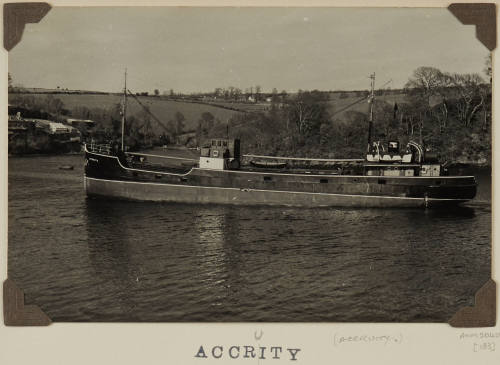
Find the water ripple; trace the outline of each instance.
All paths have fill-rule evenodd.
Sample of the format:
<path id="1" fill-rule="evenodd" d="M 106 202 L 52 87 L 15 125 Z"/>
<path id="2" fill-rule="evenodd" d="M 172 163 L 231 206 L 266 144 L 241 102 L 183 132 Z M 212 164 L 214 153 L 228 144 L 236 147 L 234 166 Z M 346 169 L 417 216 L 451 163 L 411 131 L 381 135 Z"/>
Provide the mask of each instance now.
<path id="1" fill-rule="evenodd" d="M 491 209 L 487 198 L 491 189 L 487 178 L 480 179 L 481 199 L 459 209 L 450 210 L 312 209 L 209 206 L 140 203 L 87 200 L 83 192 L 81 156 L 54 156 L 48 157 L 9 158 L 9 275 L 26 293 L 26 301 L 40 306 L 55 321 L 416 321 L 445 322 L 460 308 L 471 303 L 475 292 L 490 276 Z M 75 170 L 58 170 L 59 165 L 75 165 Z"/>

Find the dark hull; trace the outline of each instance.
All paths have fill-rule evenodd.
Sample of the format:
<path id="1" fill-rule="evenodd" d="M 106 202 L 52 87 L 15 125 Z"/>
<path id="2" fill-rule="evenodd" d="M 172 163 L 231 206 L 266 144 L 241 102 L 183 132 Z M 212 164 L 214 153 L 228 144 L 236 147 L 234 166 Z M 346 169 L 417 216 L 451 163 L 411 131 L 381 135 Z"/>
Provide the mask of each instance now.
<path id="1" fill-rule="evenodd" d="M 476 191 L 475 177 L 455 177 L 451 176 L 423 177 L 362 176 L 350 175 L 318 175 L 302 173 L 284 173 L 276 171 L 213 170 L 194 168 L 186 172 L 153 171 L 144 169 L 125 167 L 117 157 L 93 153 L 86 151 L 85 184 L 86 192 L 90 196 L 147 201 L 258 205 L 282 205 L 315 207 L 324 206 L 371 207 L 428 207 L 458 204 L 474 198 Z"/>

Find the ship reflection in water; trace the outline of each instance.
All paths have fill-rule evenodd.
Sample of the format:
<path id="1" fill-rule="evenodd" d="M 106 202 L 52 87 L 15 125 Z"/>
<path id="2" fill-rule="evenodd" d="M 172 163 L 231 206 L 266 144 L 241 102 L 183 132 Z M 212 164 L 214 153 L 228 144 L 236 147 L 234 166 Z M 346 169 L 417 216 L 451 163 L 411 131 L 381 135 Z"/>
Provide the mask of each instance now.
<path id="1" fill-rule="evenodd" d="M 487 176 L 479 179 L 479 201 L 451 210 L 393 209 L 313 209 L 143 203 L 86 199 L 81 182 L 82 170 L 62 171 L 57 168 L 61 164 L 77 166 L 80 156 L 9 159 L 9 276 L 25 291 L 27 304 L 37 304 L 55 321 L 362 321 L 445 322 L 460 308 L 472 304 L 474 294 L 490 277 L 491 211 L 489 201 L 489 180 Z"/>
<path id="2" fill-rule="evenodd" d="M 388 210 L 352 210 L 272 208 L 254 208 L 137 203 L 95 200 L 87 200 L 89 255 L 96 276 L 102 283 L 96 287 L 102 297 L 113 298 L 106 307 L 89 314 L 95 319 L 161 321 L 446 321 L 459 308 L 472 303 L 473 294 L 490 275 L 484 257 L 489 255 L 489 233 L 478 231 L 476 221 L 484 219 L 482 208 L 463 207 L 452 211 Z M 474 231 L 474 241 L 469 235 Z"/>

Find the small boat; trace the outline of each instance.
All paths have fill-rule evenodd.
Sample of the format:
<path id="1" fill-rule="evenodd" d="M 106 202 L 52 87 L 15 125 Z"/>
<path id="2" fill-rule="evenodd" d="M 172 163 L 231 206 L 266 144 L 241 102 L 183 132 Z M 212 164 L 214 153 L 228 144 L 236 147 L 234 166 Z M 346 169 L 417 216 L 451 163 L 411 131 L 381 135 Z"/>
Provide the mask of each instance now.
<path id="1" fill-rule="evenodd" d="M 58 167 L 60 168 L 58 169 L 63 170 L 73 170 L 74 168 L 74 166 L 70 165 L 63 165 Z"/>
<path id="2" fill-rule="evenodd" d="M 270 168 L 284 168 L 288 165 L 287 164 L 286 162 L 264 161 L 258 161 L 252 160 L 251 159 L 250 164 L 257 167 Z"/>

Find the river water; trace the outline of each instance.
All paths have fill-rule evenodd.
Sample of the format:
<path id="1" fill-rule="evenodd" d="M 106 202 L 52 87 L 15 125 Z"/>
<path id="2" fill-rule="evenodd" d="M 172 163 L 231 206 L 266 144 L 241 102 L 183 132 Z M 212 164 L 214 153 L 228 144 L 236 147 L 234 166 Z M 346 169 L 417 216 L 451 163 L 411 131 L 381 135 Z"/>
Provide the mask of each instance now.
<path id="1" fill-rule="evenodd" d="M 448 211 L 389 209 L 312 209 L 168 204 L 109 201 L 87 199 L 83 189 L 83 156 L 9 157 L 9 197 L 8 274 L 25 292 L 27 304 L 36 304 L 55 321 L 316 321 L 447 322 L 458 309 L 473 303 L 474 293 L 490 278 L 491 232 L 491 177 L 485 172 L 476 174 L 480 185 L 477 199 L 461 208 Z M 59 170 L 61 165 L 74 165 L 75 170 Z"/>

